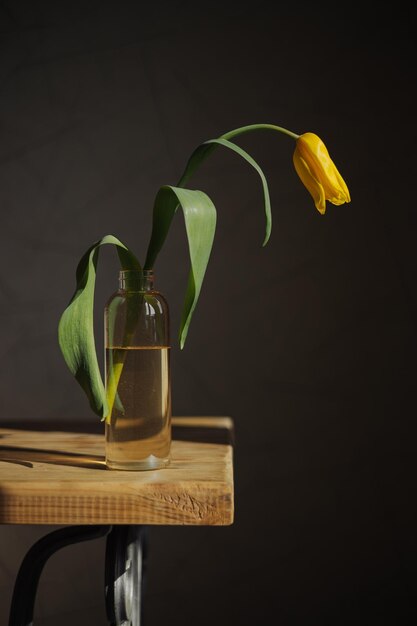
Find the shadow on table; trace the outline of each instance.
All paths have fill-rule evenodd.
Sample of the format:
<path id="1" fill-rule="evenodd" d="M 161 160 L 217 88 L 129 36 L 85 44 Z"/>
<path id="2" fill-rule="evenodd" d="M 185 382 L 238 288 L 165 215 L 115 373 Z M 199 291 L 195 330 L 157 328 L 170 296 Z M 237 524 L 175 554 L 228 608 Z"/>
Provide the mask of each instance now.
<path id="1" fill-rule="evenodd" d="M 14 446 L 0 445 L 0 461 L 22 465 L 29 468 L 33 467 L 33 462 L 55 464 L 94 469 L 106 469 L 104 456 L 100 455 L 90 455 L 79 453 L 72 453 L 64 451 L 52 450 L 46 450 L 31 448 Z"/>

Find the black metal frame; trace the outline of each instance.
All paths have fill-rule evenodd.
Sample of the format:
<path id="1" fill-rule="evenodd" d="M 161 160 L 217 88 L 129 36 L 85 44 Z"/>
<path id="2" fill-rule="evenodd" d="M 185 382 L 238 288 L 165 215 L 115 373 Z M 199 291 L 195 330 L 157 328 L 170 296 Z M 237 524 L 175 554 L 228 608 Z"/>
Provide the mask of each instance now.
<path id="1" fill-rule="evenodd" d="M 56 530 L 43 537 L 34 544 L 23 559 L 15 582 L 9 617 L 9 626 L 33 626 L 33 615 L 40 576 L 47 561 L 57 551 L 65 546 L 106 536 L 105 595 L 107 616 L 112 626 L 141 626 L 143 611 L 143 595 L 147 553 L 147 530 L 145 526 L 96 525 L 94 526 L 71 526 Z"/>
<path id="2" fill-rule="evenodd" d="M 146 576 L 147 554 L 147 528 L 143 526 L 114 526 L 107 539 L 105 573 L 105 593 L 107 617 L 112 626 L 120 626 L 128 624 L 132 626 L 141 626 L 143 622 L 143 603 L 144 587 Z"/>

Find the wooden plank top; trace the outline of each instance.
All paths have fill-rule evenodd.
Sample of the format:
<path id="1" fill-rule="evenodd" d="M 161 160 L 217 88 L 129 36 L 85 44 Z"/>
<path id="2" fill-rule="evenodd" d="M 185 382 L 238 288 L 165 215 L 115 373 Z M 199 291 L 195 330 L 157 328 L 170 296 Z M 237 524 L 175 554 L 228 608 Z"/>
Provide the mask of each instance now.
<path id="1" fill-rule="evenodd" d="M 104 434 L 67 431 L 47 430 L 47 426 L 36 425 L 37 430 L 27 422 L 25 429 L 0 426 L 0 524 L 153 524 L 176 525 L 227 525 L 233 523 L 234 492 L 231 436 L 233 424 L 230 418 L 215 417 L 187 418 L 173 418 L 173 436 L 170 465 L 165 469 L 142 471 L 107 470 L 104 459 Z"/>

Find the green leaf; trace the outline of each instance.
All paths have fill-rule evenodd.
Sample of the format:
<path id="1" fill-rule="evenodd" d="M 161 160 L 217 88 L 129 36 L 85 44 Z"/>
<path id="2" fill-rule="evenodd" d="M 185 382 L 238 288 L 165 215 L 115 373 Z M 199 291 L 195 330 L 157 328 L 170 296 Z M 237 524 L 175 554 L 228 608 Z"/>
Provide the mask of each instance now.
<path id="1" fill-rule="evenodd" d="M 266 228 L 265 237 L 263 242 L 263 246 L 266 245 L 270 237 L 272 225 L 272 219 L 270 197 L 269 190 L 266 178 L 261 168 L 255 160 L 245 151 L 234 143 L 222 138 L 206 141 L 205 143 L 209 145 L 214 144 L 221 145 L 235 152 L 250 164 L 256 171 L 261 179 L 264 197 L 264 205 L 266 220 Z"/>
<path id="2" fill-rule="evenodd" d="M 183 174 L 178 184 L 179 188 L 183 186 L 201 164 L 213 151 L 218 146 L 222 146 L 229 149 L 239 155 L 253 167 L 261 179 L 264 197 L 264 207 L 266 219 L 266 228 L 263 246 L 266 245 L 270 237 L 272 225 L 272 219 L 270 197 L 267 181 L 265 176 L 259 164 L 244 150 L 239 146 L 230 141 L 223 136 L 217 139 L 209 140 L 200 145 L 192 154 L 187 164 Z M 244 127 L 244 129 L 238 129 L 232 132 L 239 135 L 238 131 L 244 132 L 248 132 L 248 128 L 253 131 L 253 127 Z"/>
<path id="3" fill-rule="evenodd" d="M 209 141 L 202 144 L 195 149 L 188 161 L 182 176 L 177 184 L 177 187 L 184 187 L 186 183 L 202 162 L 213 152 L 216 147 L 215 145 L 207 145 L 211 142 Z M 252 132 L 261 130 L 272 131 L 285 134 L 295 140 L 299 139 L 299 135 L 277 125 L 268 124 L 262 123 L 264 124 L 254 124 L 248 125 L 234 129 L 222 135 L 219 139 L 229 141 L 238 136 Z"/>
<path id="4" fill-rule="evenodd" d="M 214 238 L 216 223 L 216 210 L 212 201 L 205 193 L 197 190 L 192 190 L 169 186 L 163 186 L 158 192 L 155 200 L 153 212 L 153 225 L 150 243 L 145 264 L 145 268 L 153 267 L 156 257 L 163 245 L 173 218 L 178 207 L 181 206 L 184 216 L 189 249 L 191 267 L 188 280 L 179 333 L 180 347 L 184 347 L 191 319 L 199 297 Z"/>
<path id="5" fill-rule="evenodd" d="M 265 235 L 263 245 L 265 246 L 270 237 L 272 225 L 272 216 L 269 190 L 266 178 L 260 166 L 245 150 L 227 139 L 239 134 L 262 128 L 266 125 L 254 125 L 235 130 L 217 139 L 209 140 L 198 146 L 189 159 L 183 174 L 176 187 L 165 186 L 158 192 L 154 207 L 152 232 L 145 263 L 145 268 L 152 268 L 167 236 L 174 215 L 179 205 L 183 208 L 190 252 L 191 264 L 191 270 L 187 287 L 180 329 L 180 346 L 183 348 L 191 320 L 200 292 L 213 241 L 209 240 L 198 241 L 198 245 L 194 240 L 196 236 L 200 237 L 205 228 L 204 220 L 209 219 L 211 209 L 215 216 L 215 208 L 209 197 L 202 192 L 184 189 L 185 184 L 200 165 L 218 146 L 222 146 L 236 153 L 254 168 L 261 180 L 264 198 L 264 207 L 266 219 Z M 198 199 L 200 208 L 189 213 L 188 204 L 191 199 L 191 205 L 194 199 Z M 184 192 L 188 194 L 200 194 L 193 196 L 187 196 Z M 215 221 L 213 227 L 213 238 L 214 236 Z M 180 199 L 181 192 L 184 204 Z M 194 223 L 189 216 L 193 215 Z M 194 227 L 188 227 L 192 222 Z M 195 271 L 194 266 L 200 270 Z M 207 230 L 209 236 L 211 231 Z M 198 251 L 195 255 L 194 250 Z"/>
<path id="6" fill-rule="evenodd" d="M 115 245 L 118 253 L 120 264 L 123 269 L 138 270 L 142 269 L 139 262 L 130 250 L 118 239 L 110 234 L 93 244 L 81 258 L 76 271 L 76 290 L 69 304 L 62 315 L 59 323 L 58 334 L 60 347 L 68 367 L 86 393 L 91 407 L 94 412 L 102 417 L 107 416 L 108 408 L 103 383 L 97 358 L 94 336 L 94 323 L 93 319 L 95 282 L 100 246 L 107 244 Z"/>

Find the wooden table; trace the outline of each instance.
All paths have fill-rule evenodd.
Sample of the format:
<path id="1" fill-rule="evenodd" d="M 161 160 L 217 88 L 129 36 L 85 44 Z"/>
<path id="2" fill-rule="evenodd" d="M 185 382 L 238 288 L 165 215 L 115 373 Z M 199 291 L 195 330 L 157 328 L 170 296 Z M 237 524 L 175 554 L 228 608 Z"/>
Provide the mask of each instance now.
<path id="1" fill-rule="evenodd" d="M 170 466 L 164 469 L 138 472 L 107 470 L 104 461 L 104 437 L 102 432 L 85 432 L 86 426 L 81 423 L 39 423 L 27 422 L 14 427 L 11 423 L 0 422 L 0 524 L 15 524 L 78 525 L 57 530 L 43 538 L 33 546 L 24 559 L 15 584 L 9 626 L 28 626 L 32 621 L 37 585 L 43 567 L 50 555 L 65 545 L 107 535 L 106 564 L 106 601 L 109 618 L 113 624 L 140 625 L 141 602 L 140 593 L 145 547 L 145 525 L 227 525 L 233 522 L 233 483 L 232 446 L 233 432 L 232 419 L 225 417 L 173 418 L 173 437 Z M 103 424 L 97 423 L 90 430 L 103 429 Z M 26 598 L 27 611 L 22 609 L 22 598 Z M 135 596 L 126 599 L 128 591 Z"/>

